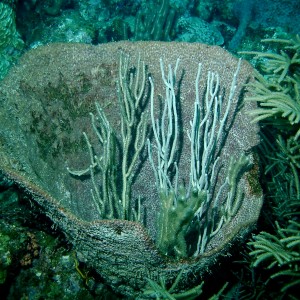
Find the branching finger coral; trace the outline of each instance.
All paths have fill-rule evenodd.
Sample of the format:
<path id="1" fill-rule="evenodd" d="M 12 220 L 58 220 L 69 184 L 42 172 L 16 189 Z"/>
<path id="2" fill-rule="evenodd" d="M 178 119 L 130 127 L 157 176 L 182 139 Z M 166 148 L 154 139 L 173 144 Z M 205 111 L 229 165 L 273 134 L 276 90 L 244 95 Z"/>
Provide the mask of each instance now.
<path id="1" fill-rule="evenodd" d="M 84 137 L 87 144 L 90 160 L 90 164 L 86 169 L 80 170 L 72 170 L 68 167 L 68 172 L 74 176 L 82 176 L 88 174 L 92 177 L 93 188 L 91 191 L 93 201 L 101 218 L 113 219 L 114 218 L 139 220 L 140 216 L 139 209 L 130 211 L 130 198 L 132 181 L 135 173 L 138 157 L 144 146 L 147 127 L 146 124 L 146 112 L 141 112 L 141 104 L 145 86 L 145 64 L 139 59 L 135 76 L 129 72 L 128 60 L 128 56 L 120 55 L 120 64 L 118 88 L 118 96 L 121 119 L 121 131 L 122 139 L 121 146 L 122 150 L 121 165 L 122 182 L 121 189 L 116 188 L 119 184 L 116 174 L 116 135 L 113 130 L 100 105 L 96 102 L 97 117 L 90 113 L 92 127 L 98 139 L 102 149 L 101 155 L 95 155 L 91 144 L 87 134 L 83 132 Z M 101 172 L 102 183 L 100 189 L 95 181 L 95 173 Z M 134 155 L 129 154 L 131 150 L 134 150 Z"/>
<path id="2" fill-rule="evenodd" d="M 252 121 L 255 122 L 266 119 L 271 117 L 275 118 L 278 116 L 288 120 L 291 125 L 298 124 L 300 121 L 300 101 L 295 100 L 287 93 L 283 91 L 273 91 L 269 88 L 273 87 L 258 73 L 256 75 L 256 82 L 248 85 L 251 87 L 254 95 L 246 99 L 250 101 L 255 101 L 259 103 L 261 107 L 252 111 L 248 113 L 256 118 Z M 299 135 L 299 133 L 296 134 Z"/>
<path id="3" fill-rule="evenodd" d="M 277 235 L 270 234 L 266 232 L 262 232 L 258 235 L 254 237 L 254 241 L 247 243 L 253 250 L 249 254 L 254 257 L 253 267 L 263 264 L 268 263 L 267 269 L 271 269 L 276 268 L 277 271 L 270 276 L 270 279 L 274 279 L 283 276 L 288 276 L 289 278 L 288 284 L 283 284 L 281 290 L 283 292 L 295 286 L 300 286 L 300 271 L 299 273 L 300 259 L 299 247 L 300 245 L 300 223 L 295 221 L 290 220 L 288 228 L 281 228 L 276 222 L 277 230 Z"/>
<path id="4" fill-rule="evenodd" d="M 299 56 L 297 52 L 291 57 L 287 52 L 281 51 L 280 50 L 280 54 L 272 53 L 248 52 L 254 54 L 256 59 L 261 58 L 265 58 L 269 59 L 263 67 L 263 70 L 268 73 L 272 73 L 277 76 L 279 76 L 278 81 L 279 83 L 283 81 L 284 79 L 288 74 L 290 70 L 293 65 L 300 64 L 300 60 Z"/>
<path id="5" fill-rule="evenodd" d="M 200 295 L 202 294 L 202 287 L 204 283 L 204 281 L 203 280 L 200 284 L 193 288 L 189 290 L 182 293 L 175 293 L 175 290 L 182 276 L 183 271 L 180 271 L 178 275 L 170 288 L 167 288 L 164 276 L 159 278 L 159 283 L 156 282 L 150 279 L 147 280 L 148 284 L 145 289 L 144 292 L 143 296 L 146 296 L 148 300 L 149 299 L 154 299 L 152 298 L 161 299 L 167 299 L 171 300 L 180 299 L 185 299 L 190 300 L 195 299 Z"/>
<path id="6" fill-rule="evenodd" d="M 266 172 L 267 172 L 274 167 L 277 163 L 280 167 L 279 169 L 281 173 L 285 173 L 286 169 L 290 169 L 291 173 L 293 174 L 298 200 L 300 196 L 300 184 L 298 172 L 300 168 L 300 146 L 298 142 L 291 138 L 289 138 L 286 143 L 280 135 L 276 141 L 279 151 L 276 153 L 276 157 L 271 158 L 272 164 L 267 167 Z"/>
<path id="7" fill-rule="evenodd" d="M 263 42 L 275 42 L 284 45 L 282 50 L 278 53 L 243 52 L 243 54 L 248 54 L 255 55 L 254 59 L 259 59 L 261 63 L 262 74 L 256 74 L 255 82 L 249 84 L 248 87 L 252 94 L 248 99 L 250 101 L 255 101 L 259 104 L 259 108 L 249 112 L 254 118 L 253 122 L 270 120 L 273 124 L 282 125 L 285 123 L 289 124 L 290 128 L 295 133 L 294 137 L 296 141 L 300 135 L 300 98 L 299 94 L 300 88 L 300 59 L 299 55 L 300 47 L 300 39 L 298 35 L 294 38 L 289 40 L 278 39 L 280 40 L 270 39 L 263 40 Z"/>
<path id="8" fill-rule="evenodd" d="M 208 243 L 218 232 L 236 216 L 244 197 L 243 190 L 237 187 L 242 173 L 250 166 L 249 158 L 243 154 L 237 159 L 231 159 L 228 167 L 226 179 L 214 196 L 215 185 L 214 181 L 220 167 L 220 162 L 217 154 L 224 141 L 225 131 L 228 124 L 228 116 L 232 103 L 241 61 L 239 61 L 236 71 L 233 76 L 228 102 L 223 106 L 223 99 L 219 94 L 220 83 L 218 73 L 208 72 L 207 79 L 207 88 L 205 96 L 205 109 L 200 106 L 199 85 L 202 66 L 199 62 L 195 83 L 196 97 L 194 105 L 194 118 L 190 123 L 191 129 L 188 135 L 190 142 L 191 155 L 190 164 L 190 181 L 187 187 L 179 186 L 178 182 L 179 172 L 175 154 L 178 147 L 178 114 L 176 104 L 175 83 L 177 78 L 176 73 L 179 63 L 178 59 L 174 69 L 168 64 L 168 72 L 165 76 L 163 60 L 160 60 L 161 72 L 166 91 L 165 103 L 161 120 L 155 119 L 154 114 L 154 105 L 153 92 L 151 96 L 151 117 L 153 133 L 155 142 L 153 147 L 148 139 L 148 151 L 150 160 L 156 180 L 156 185 L 160 194 L 161 208 L 159 213 L 157 245 L 165 255 L 174 255 L 178 257 L 187 257 L 187 245 L 184 238 L 190 228 L 192 219 L 196 218 L 199 225 L 199 232 L 197 246 L 194 256 L 204 253 Z M 151 88 L 154 91 L 154 84 L 150 78 Z M 158 158 L 154 160 L 154 152 Z"/>

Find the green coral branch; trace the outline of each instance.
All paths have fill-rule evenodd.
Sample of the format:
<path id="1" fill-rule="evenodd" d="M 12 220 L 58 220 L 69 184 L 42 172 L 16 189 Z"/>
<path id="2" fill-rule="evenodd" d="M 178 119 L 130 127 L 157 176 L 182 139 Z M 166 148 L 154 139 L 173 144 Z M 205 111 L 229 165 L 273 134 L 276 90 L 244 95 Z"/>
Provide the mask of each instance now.
<path id="1" fill-rule="evenodd" d="M 94 204 L 101 218 L 111 219 L 115 216 L 117 212 L 120 212 L 119 202 L 114 200 L 118 198 L 116 184 L 115 180 L 110 179 L 115 178 L 115 149 L 116 139 L 112 129 L 102 109 L 98 103 L 95 103 L 97 114 L 97 118 L 99 125 L 96 122 L 96 117 L 90 112 L 92 127 L 98 139 L 101 150 L 101 155 L 98 156 L 94 154 L 93 148 L 87 135 L 84 131 L 83 133 L 87 146 L 90 159 L 90 164 L 87 168 L 80 170 L 74 170 L 67 168 L 68 172 L 72 175 L 78 177 L 89 174 L 91 178 L 92 185 L 91 194 Z M 95 179 L 96 172 L 100 172 L 101 180 L 101 189 Z"/>
<path id="2" fill-rule="evenodd" d="M 299 51 L 300 49 L 300 38 L 299 34 L 298 34 L 293 37 L 294 38 L 288 39 L 263 39 L 262 42 L 267 43 L 273 43 L 286 44 L 285 49 L 292 49 L 296 51 Z"/>
<path id="3" fill-rule="evenodd" d="M 300 223 L 290 220 L 288 228 L 281 228 L 276 222 L 277 230 L 277 236 L 266 232 L 262 232 L 258 235 L 254 237 L 254 241 L 247 243 L 254 250 L 250 252 L 250 255 L 254 257 L 253 267 L 256 267 L 261 264 L 268 262 L 269 264 L 267 268 L 270 269 L 277 267 L 281 268 L 269 277 L 273 279 L 282 276 L 289 276 L 291 281 L 283 286 L 282 291 L 284 291 L 296 285 L 300 284 L 300 279 L 296 279 L 300 277 L 300 264 L 299 266 L 300 258 L 299 248 L 300 242 Z"/>
<path id="4" fill-rule="evenodd" d="M 202 294 L 202 288 L 204 283 L 203 280 L 200 284 L 193 288 L 181 293 L 179 292 L 175 292 L 175 291 L 178 287 L 178 285 L 180 282 L 183 273 L 182 269 L 177 276 L 174 282 L 170 288 L 168 289 L 166 286 L 165 278 L 161 275 L 158 283 L 148 278 L 147 279 L 148 284 L 144 291 L 143 296 L 145 296 L 150 299 L 159 299 L 180 300 L 180 299 L 184 300 L 188 300 L 197 299 L 198 296 Z"/>
<path id="5" fill-rule="evenodd" d="M 147 124 L 147 113 L 142 111 L 141 106 L 141 101 L 144 94 L 146 79 L 145 66 L 144 62 L 141 62 L 140 55 L 138 59 L 136 76 L 128 78 L 129 70 L 129 57 L 124 55 L 120 55 L 119 82 L 119 106 L 121 109 L 121 120 L 122 146 L 123 150 L 122 157 L 122 194 L 121 198 L 122 204 L 122 210 L 121 219 L 130 219 L 130 210 L 129 206 L 130 202 L 131 187 L 137 160 L 145 144 Z"/>
<path id="6" fill-rule="evenodd" d="M 281 292 L 286 292 L 287 290 L 296 286 L 300 286 L 300 279 L 295 279 L 293 278 L 298 278 L 300 277 L 300 273 L 295 271 L 286 270 L 275 273 L 271 277 L 272 279 L 277 278 L 281 276 L 287 276 L 289 279 L 292 278 L 292 280 L 290 280 L 290 282 L 283 284 L 285 285 L 281 288 Z"/>
<path id="7" fill-rule="evenodd" d="M 96 103 L 97 116 L 91 113 L 91 124 L 100 146 L 100 155 L 95 155 L 90 141 L 86 133 L 83 134 L 87 144 L 90 161 L 90 165 L 86 168 L 82 170 L 73 170 L 67 168 L 68 172 L 74 176 L 81 176 L 89 174 L 91 178 L 92 186 L 91 193 L 94 204 L 99 214 L 102 219 L 111 219 L 140 220 L 140 199 L 138 199 L 138 206 L 137 210 L 130 211 L 131 188 L 134 175 L 137 169 L 137 162 L 141 152 L 144 147 L 147 128 L 147 113 L 142 111 L 142 100 L 146 84 L 145 67 L 139 56 L 135 75 L 129 71 L 129 58 L 121 53 L 119 67 L 118 97 L 121 119 L 121 139 L 119 143 L 121 146 L 121 153 L 117 155 L 116 143 L 118 142 L 117 135 L 114 131 L 100 105 Z M 121 164 L 121 188 L 118 188 L 119 183 L 119 179 L 116 173 L 116 166 Z M 98 171 L 102 180 L 98 183 L 95 178 Z"/>
<path id="8" fill-rule="evenodd" d="M 256 73 L 255 77 L 256 81 L 248 85 L 248 89 L 251 90 L 252 95 L 246 98 L 247 101 L 252 101 L 257 102 L 260 106 L 260 108 L 254 109 L 249 112 L 249 114 L 255 118 L 251 122 L 256 122 L 267 119 L 275 119 L 278 117 L 288 121 L 290 125 L 296 126 L 300 124 L 300 100 L 292 98 L 287 92 L 283 90 L 278 92 L 273 90 L 274 85 L 271 84 L 259 74 Z M 300 127 L 296 132 L 295 139 L 297 139 L 300 135 Z"/>
<path id="9" fill-rule="evenodd" d="M 300 205 L 299 201 L 300 195 L 299 167 L 300 163 L 300 149 L 299 140 L 295 141 L 293 137 L 286 140 L 281 136 L 274 134 L 274 130 L 270 130 L 270 128 L 265 128 L 264 132 L 260 133 L 262 142 L 259 146 L 259 151 L 262 164 L 264 166 L 264 173 L 268 179 L 266 186 L 266 196 L 265 201 L 272 204 L 271 208 L 274 215 L 281 222 L 286 222 L 287 219 L 299 217 L 300 211 Z"/>
<path id="10" fill-rule="evenodd" d="M 245 51 L 239 53 L 244 54 L 248 54 L 255 55 L 254 59 L 264 58 L 269 59 L 263 66 L 263 70 L 268 73 L 271 73 L 275 75 L 278 75 L 278 82 L 281 83 L 288 74 L 288 73 L 292 64 L 300 64 L 300 58 L 298 57 L 298 53 L 295 53 L 292 57 L 287 53 L 283 51 L 280 51 L 280 54 L 273 53 L 269 53 L 250 51 Z"/>
<path id="11" fill-rule="evenodd" d="M 267 39 L 262 41 L 267 42 L 273 42 L 283 45 L 284 50 L 279 51 L 279 53 L 241 52 L 241 54 L 247 54 L 254 55 L 254 59 L 262 59 L 262 64 L 261 68 L 263 72 L 264 76 L 257 73 L 255 75 L 255 82 L 250 83 L 248 87 L 252 95 L 245 100 L 254 101 L 259 104 L 259 108 L 249 112 L 254 117 L 253 122 L 269 120 L 274 123 L 287 122 L 295 131 L 295 137 L 296 141 L 300 136 L 300 49 L 300 39 L 298 35 L 294 38 L 289 40 L 277 39 Z"/>
<path id="12" fill-rule="evenodd" d="M 268 154 L 269 162 L 266 168 L 265 173 L 269 173 L 277 165 L 277 176 L 289 170 L 292 175 L 293 174 L 297 200 L 300 198 L 300 179 L 298 173 L 300 166 L 300 145 L 298 141 L 293 138 L 289 138 L 286 142 L 281 135 L 276 140 L 277 151 L 275 152 L 275 156 Z M 273 150 L 275 145 L 272 145 Z"/>
<path id="13" fill-rule="evenodd" d="M 177 60 L 174 70 L 170 64 L 165 75 L 163 60 L 160 61 L 162 79 L 165 85 L 166 95 L 161 119 L 155 119 L 154 112 L 154 84 L 150 77 L 151 93 L 151 118 L 154 140 L 154 147 L 148 139 L 148 154 L 155 176 L 161 204 L 158 220 L 158 234 L 157 245 L 164 255 L 172 255 L 178 258 L 187 256 L 187 247 L 185 239 L 194 219 L 199 233 L 196 249 L 193 255 L 197 256 L 204 252 L 209 242 L 238 212 L 245 196 L 238 186 L 241 175 L 249 165 L 249 159 L 243 154 L 239 159 L 230 161 L 225 180 L 215 192 L 216 174 L 220 168 L 220 159 L 217 155 L 221 150 L 223 144 L 226 127 L 236 87 L 236 82 L 240 66 L 239 60 L 236 71 L 233 75 L 232 83 L 227 101 L 225 106 L 222 98 L 219 94 L 220 88 L 219 74 L 212 72 L 207 73 L 207 88 L 205 92 L 204 103 L 201 104 L 199 86 L 202 66 L 199 62 L 195 84 L 196 100 L 194 106 L 194 116 L 191 122 L 191 130 L 188 134 L 191 149 L 190 178 L 188 187 L 179 186 L 178 181 L 179 177 L 176 158 L 176 152 L 178 148 L 178 118 L 175 89 L 176 83 L 176 74 L 180 60 Z M 154 148 L 157 152 L 154 159 Z"/>

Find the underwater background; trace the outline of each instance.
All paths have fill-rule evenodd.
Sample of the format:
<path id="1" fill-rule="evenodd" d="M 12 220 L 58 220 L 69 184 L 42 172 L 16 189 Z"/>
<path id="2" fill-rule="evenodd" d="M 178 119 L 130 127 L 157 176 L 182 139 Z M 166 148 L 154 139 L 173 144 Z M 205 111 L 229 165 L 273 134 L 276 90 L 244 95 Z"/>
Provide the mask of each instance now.
<path id="1" fill-rule="evenodd" d="M 0 0 L 0 79 L 4 78 L 11 68 L 26 51 L 52 42 L 99 44 L 124 40 L 137 41 L 173 41 L 216 45 L 226 49 L 238 57 L 248 60 L 258 71 L 255 84 L 246 87 L 253 95 L 249 101 L 257 101 L 259 108 L 251 113 L 261 128 L 261 142 L 256 150 L 260 159 L 260 180 L 264 194 L 264 206 L 256 229 L 245 243 L 234 249 L 210 270 L 210 274 L 205 277 L 199 299 L 299 299 L 298 291 L 300 284 L 300 220 L 300 182 L 299 178 L 300 160 L 300 46 L 300 0 L 253 0 L 229 1 L 213 0 L 209 1 L 173 0 L 154 1 L 132 0 L 59 0 L 55 1 L 29 0 Z M 18 190 L 14 184 L 3 181 L 0 176 L 0 289 L 1 299 L 122 299 L 122 295 L 116 295 L 101 280 L 100 276 L 78 261 L 72 248 L 51 222 L 42 213 L 38 206 L 32 204 L 29 196 Z M 164 296 L 157 291 L 157 299 L 177 299 Z"/>

